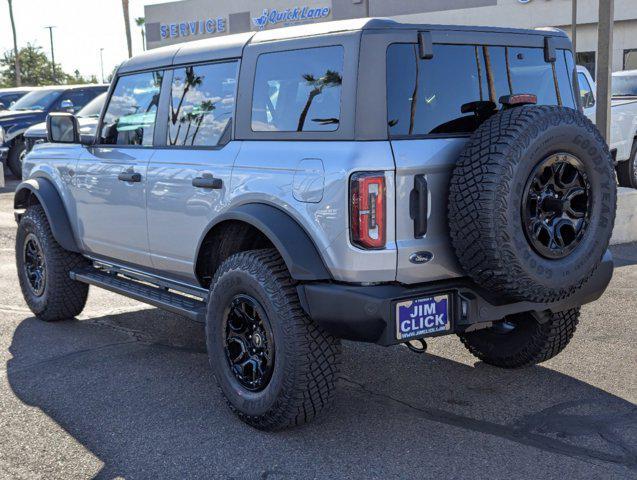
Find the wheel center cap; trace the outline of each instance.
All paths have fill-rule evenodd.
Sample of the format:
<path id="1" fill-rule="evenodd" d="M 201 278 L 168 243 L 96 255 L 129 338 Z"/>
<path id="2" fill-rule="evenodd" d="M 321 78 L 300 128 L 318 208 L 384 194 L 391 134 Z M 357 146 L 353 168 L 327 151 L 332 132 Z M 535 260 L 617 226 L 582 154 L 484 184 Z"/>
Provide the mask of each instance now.
<path id="1" fill-rule="evenodd" d="M 260 334 L 259 333 L 255 333 L 252 338 L 253 342 L 255 347 L 260 347 L 262 344 L 262 339 Z"/>
<path id="2" fill-rule="evenodd" d="M 563 211 L 564 207 L 564 202 L 556 196 L 550 195 L 544 197 L 541 204 L 541 209 L 545 212 L 553 213 L 557 215 L 561 215 Z"/>

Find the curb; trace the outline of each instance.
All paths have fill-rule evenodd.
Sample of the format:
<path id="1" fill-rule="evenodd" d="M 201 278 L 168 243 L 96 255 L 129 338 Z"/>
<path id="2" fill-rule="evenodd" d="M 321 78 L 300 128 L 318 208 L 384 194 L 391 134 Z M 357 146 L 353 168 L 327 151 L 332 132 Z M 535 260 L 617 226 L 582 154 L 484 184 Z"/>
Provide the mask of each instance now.
<path id="1" fill-rule="evenodd" d="M 634 242 L 637 241 L 637 189 L 618 187 L 618 196 L 616 218 L 612 236 L 610 242 L 611 245 Z"/>

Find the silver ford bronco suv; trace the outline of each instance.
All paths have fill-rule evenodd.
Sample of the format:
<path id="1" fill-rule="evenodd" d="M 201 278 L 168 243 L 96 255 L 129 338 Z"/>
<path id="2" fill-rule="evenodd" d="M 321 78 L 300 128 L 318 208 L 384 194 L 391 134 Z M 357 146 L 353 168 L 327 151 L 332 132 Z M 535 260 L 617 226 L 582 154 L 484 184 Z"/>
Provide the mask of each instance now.
<path id="1" fill-rule="evenodd" d="M 331 402 L 338 376 L 341 339 L 426 349 L 425 338 L 454 333 L 480 361 L 508 369 L 544 362 L 564 349 L 575 331 L 581 305 L 598 299 L 610 281 L 613 265 L 608 248 L 616 210 L 616 183 L 610 151 L 594 125 L 581 112 L 571 43 L 562 31 L 405 24 L 383 19 L 362 19 L 239 34 L 152 50 L 125 62 L 114 76 L 95 136 L 80 136 L 74 115 L 54 112 L 47 118 L 48 143 L 37 146 L 26 158 L 15 200 L 17 222 L 16 259 L 22 292 L 32 312 L 46 322 L 76 317 L 84 307 L 91 284 L 205 323 L 208 354 L 217 381 L 232 410 L 246 423 L 266 431 L 309 422 Z"/>

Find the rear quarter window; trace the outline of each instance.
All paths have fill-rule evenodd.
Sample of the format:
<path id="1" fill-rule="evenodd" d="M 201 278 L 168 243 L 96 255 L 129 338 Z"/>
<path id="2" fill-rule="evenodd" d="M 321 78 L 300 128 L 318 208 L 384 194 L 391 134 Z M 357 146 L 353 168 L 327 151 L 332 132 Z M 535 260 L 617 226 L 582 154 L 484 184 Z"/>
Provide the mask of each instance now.
<path id="1" fill-rule="evenodd" d="M 565 50 L 557 50 L 557 60 L 554 64 L 545 62 L 543 48 L 520 48 L 474 45 L 456 45 L 434 44 L 434 57 L 426 60 L 419 58 L 416 44 L 392 44 L 387 51 L 387 85 L 388 125 L 390 136 L 469 134 L 479 126 L 479 120 L 472 111 L 463 111 L 463 107 L 472 102 L 493 102 L 500 108 L 499 97 L 513 93 L 530 93 L 538 96 L 538 104 L 559 105 L 575 108 L 571 76 Z"/>
<path id="2" fill-rule="evenodd" d="M 338 129 L 340 121 L 344 50 L 342 46 L 330 46 L 260 54 L 257 63 L 252 103 L 251 126 L 253 131 L 306 132 L 334 131 Z"/>

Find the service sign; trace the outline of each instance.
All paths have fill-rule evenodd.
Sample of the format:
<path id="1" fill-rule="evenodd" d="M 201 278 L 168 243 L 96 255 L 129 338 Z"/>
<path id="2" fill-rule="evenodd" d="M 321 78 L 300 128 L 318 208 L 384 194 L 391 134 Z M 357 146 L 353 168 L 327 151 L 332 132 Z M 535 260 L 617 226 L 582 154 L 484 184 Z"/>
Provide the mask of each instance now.
<path id="1" fill-rule="evenodd" d="M 449 317 L 449 298 L 446 294 L 437 296 L 418 299 L 400 302 L 396 304 L 396 338 L 399 340 L 407 340 L 424 335 L 447 331 L 451 329 L 451 325 Z"/>
<path id="2" fill-rule="evenodd" d="M 222 17 L 206 18 L 183 22 L 169 23 L 160 25 L 160 35 L 162 40 L 173 38 L 185 37 L 203 35 L 208 35 L 226 32 L 227 26 L 227 20 Z"/>

